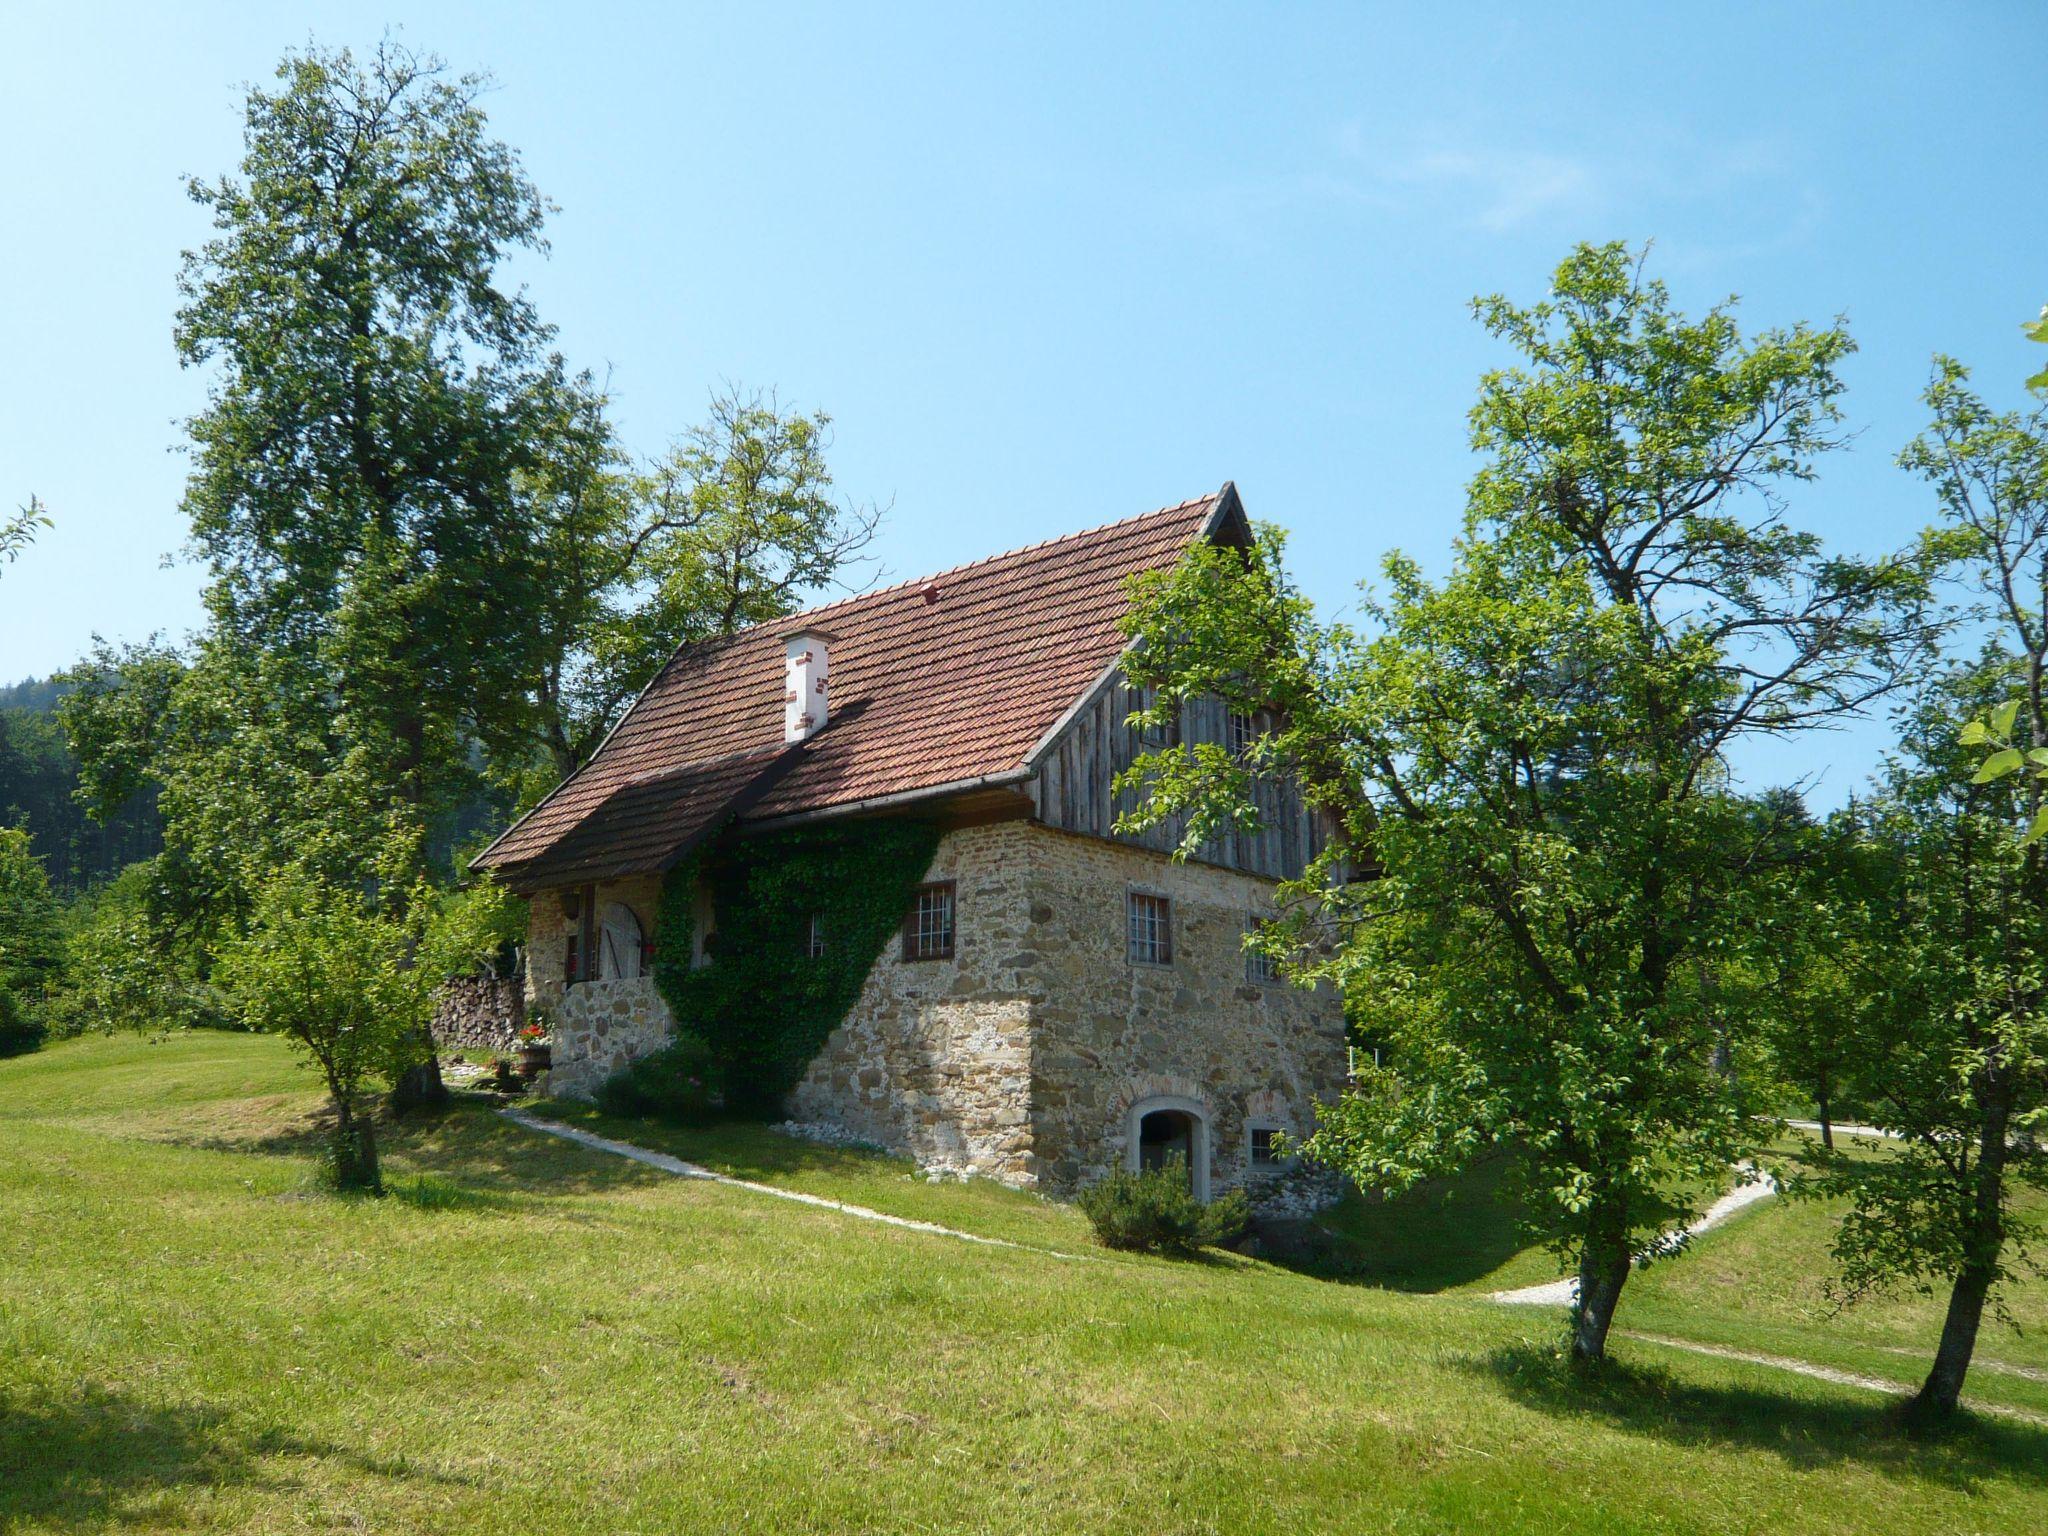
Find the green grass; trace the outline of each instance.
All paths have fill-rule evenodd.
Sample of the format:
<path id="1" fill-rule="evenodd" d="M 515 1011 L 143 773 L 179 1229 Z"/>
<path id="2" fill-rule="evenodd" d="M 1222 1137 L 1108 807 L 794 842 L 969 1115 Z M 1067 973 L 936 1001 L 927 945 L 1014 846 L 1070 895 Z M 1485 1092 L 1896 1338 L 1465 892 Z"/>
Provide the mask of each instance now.
<path id="1" fill-rule="evenodd" d="M 1547 1349 L 1558 1320 L 1475 1299 L 1336 1282 L 1232 1256 L 1197 1265 L 1094 1253 L 1065 1209 L 986 1186 L 925 1184 L 896 1161 L 787 1145 L 741 1127 L 633 1136 L 746 1175 L 1093 1257 L 1089 1261 L 961 1243 L 663 1174 L 529 1132 L 473 1106 L 388 1132 L 384 1151 L 397 1199 L 341 1201 L 313 1189 L 305 1119 L 318 1102 L 277 1041 L 240 1035 L 72 1043 L 0 1065 L 0 1531 L 416 1532 L 969 1531 L 2007 1532 L 2048 1524 L 2048 1431 L 1981 1418 L 1939 1442 L 1895 1434 L 1876 1395 L 1623 1341 L 1623 1368 L 1591 1390 L 1570 1382 Z M 1500 1244 L 1448 1217 L 1438 1229 L 1468 1285 Z M 1624 1308 L 1684 1305 L 1646 1283 Z M 1712 1258 L 1708 1242 L 1667 1274 Z"/>

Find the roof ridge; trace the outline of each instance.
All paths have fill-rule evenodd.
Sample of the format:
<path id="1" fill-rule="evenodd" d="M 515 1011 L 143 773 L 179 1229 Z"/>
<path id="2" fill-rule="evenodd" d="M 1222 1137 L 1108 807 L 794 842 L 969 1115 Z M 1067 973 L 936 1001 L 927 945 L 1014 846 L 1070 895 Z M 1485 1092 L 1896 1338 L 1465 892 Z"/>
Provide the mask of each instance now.
<path id="1" fill-rule="evenodd" d="M 761 629 L 788 627 L 793 620 L 811 617 L 829 610 L 964 573 L 1003 560 L 1104 533 L 1125 525 L 1185 511 L 1199 504 L 1215 502 L 1220 493 L 1212 491 L 1179 503 L 1038 541 L 937 571 L 909 578 L 804 609 L 733 632 L 729 636 L 707 638 L 735 640 Z"/>

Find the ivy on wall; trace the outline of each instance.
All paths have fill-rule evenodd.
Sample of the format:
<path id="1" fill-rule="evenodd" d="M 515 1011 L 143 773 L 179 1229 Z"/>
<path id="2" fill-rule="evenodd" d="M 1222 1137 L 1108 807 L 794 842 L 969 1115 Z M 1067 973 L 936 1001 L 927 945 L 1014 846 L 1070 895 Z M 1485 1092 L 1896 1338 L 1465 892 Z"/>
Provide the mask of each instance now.
<path id="1" fill-rule="evenodd" d="M 674 867 L 665 880 L 656 930 L 655 979 L 680 1032 L 703 1040 L 723 1074 L 727 1107 L 747 1113 L 773 1114 L 835 1027 L 846 1017 L 884 945 L 898 935 L 913 892 L 929 868 L 941 833 L 930 823 L 899 820 L 852 821 L 760 837 L 724 840 Z M 700 874 L 709 882 L 715 910 L 711 965 L 692 968 L 692 907 Z M 814 918 L 823 952 L 810 954 Z"/>

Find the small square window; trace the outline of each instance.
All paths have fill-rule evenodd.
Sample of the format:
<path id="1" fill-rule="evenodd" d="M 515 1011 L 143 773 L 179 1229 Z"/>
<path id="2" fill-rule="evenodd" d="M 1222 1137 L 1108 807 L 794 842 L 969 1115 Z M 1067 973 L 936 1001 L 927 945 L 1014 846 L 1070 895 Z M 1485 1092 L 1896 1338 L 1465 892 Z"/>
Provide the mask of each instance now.
<path id="1" fill-rule="evenodd" d="M 954 954 L 955 934 L 955 887 L 953 882 L 940 882 L 922 886 L 917 889 L 904 926 L 903 954 L 904 960 L 931 960 L 951 958 Z"/>
<path id="2" fill-rule="evenodd" d="M 1271 1127 L 1252 1127 L 1249 1134 L 1250 1163 L 1254 1169 L 1276 1169 L 1282 1167 L 1286 1160 L 1280 1153 L 1277 1145 L 1278 1131 Z"/>
<path id="3" fill-rule="evenodd" d="M 1247 944 L 1244 951 L 1246 980 L 1249 984 L 1262 986 L 1276 984 L 1280 979 L 1275 962 L 1265 951 Z M 1246 920 L 1246 936 L 1254 939 L 1269 922 L 1266 918 L 1253 914 Z"/>
<path id="4" fill-rule="evenodd" d="M 1134 890 L 1127 893 L 1127 953 L 1130 963 L 1169 966 L 1172 962 L 1172 928 L 1170 899 L 1160 895 Z"/>
<path id="5" fill-rule="evenodd" d="M 809 917 L 806 941 L 806 952 L 808 957 L 814 959 L 822 957 L 825 953 L 825 935 L 824 920 L 821 914 L 814 913 Z"/>

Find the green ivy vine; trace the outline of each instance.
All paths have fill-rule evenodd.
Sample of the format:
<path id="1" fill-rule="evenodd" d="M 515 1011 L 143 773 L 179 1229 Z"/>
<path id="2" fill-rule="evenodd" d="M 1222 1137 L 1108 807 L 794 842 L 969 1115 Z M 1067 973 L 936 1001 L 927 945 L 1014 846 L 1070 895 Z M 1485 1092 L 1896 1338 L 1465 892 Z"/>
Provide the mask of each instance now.
<path id="1" fill-rule="evenodd" d="M 930 866 L 941 834 L 936 826 L 915 820 L 852 821 L 758 837 L 723 839 L 674 867 L 665 879 L 656 929 L 655 980 L 682 1033 L 704 1042 L 722 1075 L 727 1107 L 746 1113 L 772 1114 L 854 1003 L 882 948 L 898 933 L 913 892 Z M 692 906 L 699 875 L 709 881 L 715 912 L 711 965 L 692 967 Z M 819 920 L 824 952 L 809 954 L 812 918 Z"/>

